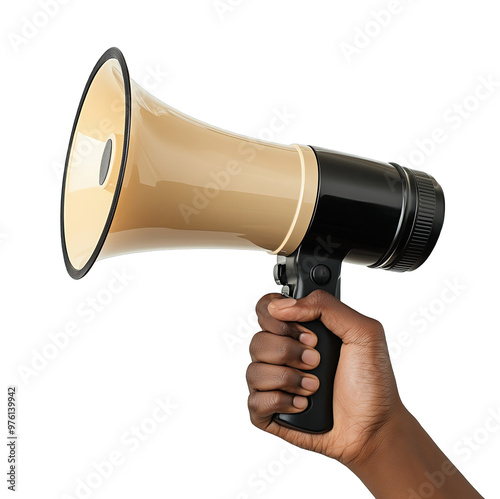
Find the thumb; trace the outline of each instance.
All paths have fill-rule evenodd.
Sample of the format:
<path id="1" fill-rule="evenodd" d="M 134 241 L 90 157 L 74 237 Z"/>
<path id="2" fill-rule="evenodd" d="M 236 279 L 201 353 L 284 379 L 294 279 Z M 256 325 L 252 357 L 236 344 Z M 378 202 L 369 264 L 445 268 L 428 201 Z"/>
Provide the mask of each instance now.
<path id="1" fill-rule="evenodd" d="M 308 322 L 318 319 L 345 343 L 364 343 L 368 340 L 372 340 L 379 335 L 384 335 L 382 325 L 377 321 L 361 314 L 343 303 L 336 297 L 322 290 L 316 290 L 307 296 L 298 300 L 292 299 L 281 299 L 273 300 L 268 306 L 269 313 L 277 320 L 289 322 Z"/>

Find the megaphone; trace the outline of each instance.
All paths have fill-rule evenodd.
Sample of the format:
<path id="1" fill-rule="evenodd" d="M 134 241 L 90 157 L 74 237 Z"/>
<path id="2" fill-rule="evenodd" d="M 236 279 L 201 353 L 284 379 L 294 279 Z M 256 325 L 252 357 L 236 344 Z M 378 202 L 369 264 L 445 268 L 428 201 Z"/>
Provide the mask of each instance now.
<path id="1" fill-rule="evenodd" d="M 97 62 L 83 92 L 72 131 L 64 171 L 61 206 L 61 231 L 64 260 L 69 274 L 76 279 L 84 277 L 96 260 L 120 254 L 171 248 L 226 248 L 263 250 L 278 256 L 274 277 L 286 296 L 300 298 L 319 288 L 340 297 L 340 269 L 343 261 L 399 272 L 414 270 L 426 260 L 436 244 L 444 219 L 444 197 L 442 189 L 432 176 L 392 163 L 384 163 L 321 148 L 302 145 L 282 145 L 237 135 L 200 122 L 164 104 L 131 80 L 124 57 L 118 49 L 110 48 Z M 282 425 L 309 433 L 323 433 L 333 428 L 332 398 L 334 377 L 342 342 L 319 321 L 303 324 L 318 336 L 317 348 L 321 356 L 320 366 L 312 371 L 320 380 L 320 388 L 309 400 L 307 408 L 299 414 L 276 414 L 274 419 Z"/>

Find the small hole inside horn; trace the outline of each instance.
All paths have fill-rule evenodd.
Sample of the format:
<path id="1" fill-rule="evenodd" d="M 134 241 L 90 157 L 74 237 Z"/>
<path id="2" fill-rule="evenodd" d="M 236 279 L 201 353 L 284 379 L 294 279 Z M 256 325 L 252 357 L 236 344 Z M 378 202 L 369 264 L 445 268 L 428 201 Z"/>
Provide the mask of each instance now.
<path id="1" fill-rule="evenodd" d="M 111 139 L 108 139 L 105 146 L 101 160 L 101 163 L 99 171 L 99 185 L 103 185 L 107 177 L 110 165 L 112 153 L 112 149 L 113 143 Z"/>

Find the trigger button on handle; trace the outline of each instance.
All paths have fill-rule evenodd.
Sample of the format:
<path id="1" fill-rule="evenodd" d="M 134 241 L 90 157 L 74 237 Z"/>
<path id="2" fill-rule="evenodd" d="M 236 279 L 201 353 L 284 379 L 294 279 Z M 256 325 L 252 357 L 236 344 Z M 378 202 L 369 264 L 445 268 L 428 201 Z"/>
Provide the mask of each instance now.
<path id="1" fill-rule="evenodd" d="M 331 271 L 326 265 L 320 264 L 314 267 L 311 271 L 311 277 L 315 284 L 322 286 L 326 285 L 331 279 Z"/>

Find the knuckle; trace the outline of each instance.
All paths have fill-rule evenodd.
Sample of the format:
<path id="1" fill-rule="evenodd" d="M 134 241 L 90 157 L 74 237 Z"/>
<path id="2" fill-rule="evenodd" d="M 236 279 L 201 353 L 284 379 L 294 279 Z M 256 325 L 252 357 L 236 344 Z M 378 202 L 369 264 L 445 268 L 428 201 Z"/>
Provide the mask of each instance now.
<path id="1" fill-rule="evenodd" d="M 291 346 L 289 342 L 287 341 L 282 341 L 279 346 L 278 352 L 280 360 L 280 361 L 284 362 L 288 361 L 291 354 Z"/>
<path id="2" fill-rule="evenodd" d="M 246 380 L 249 387 L 253 387 L 255 376 L 255 369 L 256 365 L 252 362 L 247 368 L 246 373 Z"/>
<path id="3" fill-rule="evenodd" d="M 263 315 L 264 316 L 268 315 L 267 307 L 272 300 L 276 299 L 277 296 L 282 296 L 275 293 L 270 293 L 261 297 L 258 301 L 255 308 L 255 312 L 260 319 Z"/>
<path id="4" fill-rule="evenodd" d="M 254 395 L 252 392 L 248 397 L 247 401 L 247 405 L 250 412 L 254 412 L 255 408 L 255 400 Z"/>
<path id="5" fill-rule="evenodd" d="M 286 388 L 290 386 L 291 384 L 291 376 L 289 370 L 285 368 L 282 368 L 277 371 L 276 372 L 276 381 L 277 385 L 281 388 Z"/>
<path id="6" fill-rule="evenodd" d="M 368 318 L 353 327 L 354 332 L 360 343 L 367 345 L 371 345 L 379 343 L 385 336 L 383 325 L 378 321 L 374 319 Z"/>
<path id="7" fill-rule="evenodd" d="M 370 335 L 371 336 L 375 338 L 379 339 L 385 335 L 384 328 L 382 324 L 377 320 L 376 319 L 368 318 L 366 326 L 367 331 L 369 331 Z"/>
<path id="8" fill-rule="evenodd" d="M 250 355 L 253 356 L 257 355 L 260 350 L 261 345 L 263 341 L 264 332 L 260 332 L 256 333 L 253 337 L 250 343 L 249 348 Z"/>
<path id="9" fill-rule="evenodd" d="M 260 405 L 258 399 L 258 393 L 254 393 L 249 394 L 248 401 L 248 408 L 251 413 L 258 413 L 260 408 Z"/>
<path id="10" fill-rule="evenodd" d="M 285 336 L 293 336 L 294 334 L 294 328 L 293 323 L 286 322 L 280 321 L 279 332 L 280 335 Z"/>
<path id="11" fill-rule="evenodd" d="M 310 293 L 306 299 L 307 306 L 319 312 L 327 307 L 332 304 L 331 299 L 332 301 L 332 295 L 327 292 L 326 290 L 316 289 Z"/>
<path id="12" fill-rule="evenodd" d="M 273 391 L 275 392 L 270 392 L 270 394 L 268 400 L 268 409 L 276 411 L 278 409 L 283 406 L 284 399 L 284 395 L 283 393 L 278 391 Z"/>
<path id="13" fill-rule="evenodd" d="M 276 373 L 277 381 L 279 385 L 282 389 L 291 389 L 294 385 L 295 377 L 293 373 L 290 369 L 284 368 L 282 369 L 281 369 Z"/>
<path id="14" fill-rule="evenodd" d="M 265 307 L 268 302 L 268 296 L 270 295 L 265 295 L 259 299 L 255 307 L 255 311 L 258 317 L 259 315 L 259 318 L 262 314 Z"/>
<path id="15" fill-rule="evenodd" d="M 324 303 L 327 299 L 328 300 L 331 295 L 324 290 L 319 289 L 315 289 L 317 290 L 312 291 L 309 296 L 314 304 L 320 305 Z"/>

